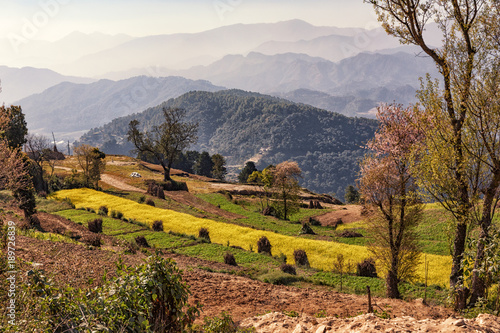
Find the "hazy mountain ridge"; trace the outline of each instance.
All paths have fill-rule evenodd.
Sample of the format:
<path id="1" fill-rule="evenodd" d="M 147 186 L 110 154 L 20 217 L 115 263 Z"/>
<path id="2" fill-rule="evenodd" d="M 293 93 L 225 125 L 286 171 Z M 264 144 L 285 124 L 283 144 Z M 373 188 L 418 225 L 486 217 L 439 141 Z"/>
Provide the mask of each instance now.
<path id="1" fill-rule="evenodd" d="M 405 103 L 414 101 L 415 91 L 419 84 L 418 77 L 425 77 L 426 73 L 437 74 L 435 66 L 428 58 L 424 58 L 402 52 L 394 54 L 376 54 L 362 53 L 336 63 L 317 57 L 311 57 L 307 55 L 289 53 L 269 56 L 253 52 L 246 56 L 238 55 L 229 55 L 211 65 L 194 67 L 189 70 L 175 72 L 179 75 L 190 78 L 206 79 L 215 84 L 244 90 L 257 91 L 263 93 L 285 93 L 300 89 L 304 89 L 323 92 L 337 96 L 353 95 L 359 97 L 364 96 L 366 92 L 378 89 L 399 90 L 399 93 L 392 95 L 402 99 L 398 102 Z M 413 92 L 409 91 L 404 92 L 401 88 L 406 86 L 414 87 Z M 392 100 L 376 100 L 373 102 L 392 102 Z"/>
<path id="2" fill-rule="evenodd" d="M 12 104 L 18 100 L 34 94 L 40 93 L 50 87 L 63 82 L 84 83 L 90 83 L 94 81 L 93 79 L 78 77 L 65 76 L 50 70 L 30 67 L 16 68 L 12 68 L 5 66 L 0 66 L 0 76 L 2 87 L 2 92 L 0 95 L 0 103 Z"/>
<path id="3" fill-rule="evenodd" d="M 226 88 L 215 86 L 208 82 L 200 80 L 194 81 L 178 77 L 156 78 L 143 76 L 120 81 L 102 80 L 89 84 L 62 83 L 52 87 L 40 94 L 30 96 L 17 102 L 23 108 L 30 131 L 44 134 L 48 134 L 53 131 L 60 137 L 72 140 L 91 128 L 100 126 L 116 118 L 144 110 L 145 108 L 157 105 L 170 98 L 179 96 L 189 91 L 195 90 L 216 91 Z"/>
<path id="4" fill-rule="evenodd" d="M 335 113 L 265 95 L 237 90 L 226 90 L 217 92 L 190 92 L 143 112 L 116 119 L 101 127 L 92 130 L 81 137 L 80 142 L 100 146 L 107 153 L 126 153 L 134 147 L 125 139 L 129 122 L 134 119 L 140 120 L 142 130 L 162 122 L 161 108 L 166 107 L 183 107 L 187 112 L 186 121 L 194 120 L 199 122 L 198 144 L 191 148 L 222 154 L 227 158 L 229 164 L 241 164 L 256 154 L 264 152 L 259 164 L 260 168 L 287 160 L 296 160 L 304 171 L 303 185 L 319 192 L 334 192 L 342 194 L 346 186 L 354 183 L 359 160 L 365 152 L 362 146 L 372 137 L 377 126 L 377 121 L 361 118 L 351 118 Z"/>

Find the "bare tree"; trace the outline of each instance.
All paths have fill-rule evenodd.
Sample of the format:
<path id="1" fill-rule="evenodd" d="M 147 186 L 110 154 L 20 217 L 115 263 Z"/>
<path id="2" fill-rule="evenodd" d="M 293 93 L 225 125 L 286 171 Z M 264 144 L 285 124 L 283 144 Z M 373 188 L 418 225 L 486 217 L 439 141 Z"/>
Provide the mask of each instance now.
<path id="1" fill-rule="evenodd" d="M 198 124 L 194 122 L 184 122 L 186 111 L 179 108 L 162 108 L 164 122 L 158 126 L 154 126 L 148 131 L 141 132 L 139 129 L 139 121 L 134 120 L 129 123 L 128 140 L 132 142 L 136 148 L 137 153 L 149 155 L 155 158 L 160 164 L 164 171 L 164 181 L 171 180 L 170 175 L 170 170 L 173 164 L 178 158 L 181 152 L 197 141 Z"/>

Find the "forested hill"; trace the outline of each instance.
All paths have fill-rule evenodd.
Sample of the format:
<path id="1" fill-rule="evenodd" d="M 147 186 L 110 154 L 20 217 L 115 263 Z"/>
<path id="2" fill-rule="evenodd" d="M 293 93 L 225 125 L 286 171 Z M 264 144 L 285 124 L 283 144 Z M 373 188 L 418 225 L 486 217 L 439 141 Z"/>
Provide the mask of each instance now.
<path id="1" fill-rule="evenodd" d="M 220 153 L 226 157 L 229 165 L 241 164 L 252 158 L 260 168 L 286 160 L 293 160 L 298 162 L 303 171 L 303 186 L 318 192 L 328 193 L 335 192 L 342 200 L 345 187 L 350 184 L 354 184 L 358 170 L 358 162 L 365 152 L 363 146 L 374 134 L 377 124 L 375 120 L 360 118 L 351 118 L 335 113 L 269 96 L 237 90 L 227 90 L 216 92 L 190 92 L 140 113 L 116 119 L 102 127 L 90 131 L 81 138 L 80 142 L 100 146 L 107 153 L 127 154 L 132 147 L 126 140 L 129 121 L 138 119 L 142 128 L 147 128 L 162 121 L 162 107 L 179 107 L 187 110 L 186 120 L 195 120 L 199 122 L 198 143 L 193 149 L 198 150 L 206 150 L 211 153 Z"/>

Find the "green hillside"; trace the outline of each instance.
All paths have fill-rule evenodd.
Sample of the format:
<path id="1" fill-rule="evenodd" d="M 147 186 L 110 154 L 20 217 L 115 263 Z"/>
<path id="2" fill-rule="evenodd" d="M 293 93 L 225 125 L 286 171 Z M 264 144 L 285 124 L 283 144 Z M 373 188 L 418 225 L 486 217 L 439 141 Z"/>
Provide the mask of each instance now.
<path id="1" fill-rule="evenodd" d="M 144 129 L 162 121 L 161 108 L 166 107 L 179 107 L 187 110 L 186 120 L 195 120 L 200 123 L 198 144 L 193 149 L 206 150 L 211 153 L 220 153 L 226 157 L 229 165 L 241 164 L 250 159 L 254 159 L 259 167 L 263 168 L 270 164 L 277 164 L 285 160 L 293 160 L 298 162 L 303 171 L 302 186 L 318 192 L 329 193 L 334 192 L 342 199 L 345 186 L 354 183 L 358 169 L 358 162 L 365 152 L 364 145 L 373 135 L 376 128 L 376 121 L 362 118 L 351 118 L 335 113 L 269 96 L 237 90 L 214 92 L 190 92 L 141 113 L 116 119 L 102 127 L 90 131 L 81 138 L 81 142 L 99 146 L 107 153 L 122 154 L 129 154 L 132 145 L 125 140 L 129 122 L 133 119 L 139 120 Z"/>

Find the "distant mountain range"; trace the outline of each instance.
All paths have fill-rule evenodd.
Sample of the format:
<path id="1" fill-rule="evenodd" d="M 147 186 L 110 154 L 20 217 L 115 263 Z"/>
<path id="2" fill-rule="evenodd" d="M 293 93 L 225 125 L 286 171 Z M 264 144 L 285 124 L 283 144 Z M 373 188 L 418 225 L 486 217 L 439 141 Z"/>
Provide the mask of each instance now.
<path id="1" fill-rule="evenodd" d="M 173 97 L 177 97 L 187 92 L 195 90 L 216 91 L 226 88 L 215 86 L 206 81 L 196 80 L 190 80 L 178 77 L 156 78 L 142 76 L 119 81 L 103 80 L 89 84 L 61 83 L 46 90 L 42 93 L 25 98 L 15 103 L 22 106 L 30 131 L 47 135 L 54 131 L 57 135 L 58 139 L 73 140 L 92 128 L 100 126 L 118 117 L 142 111 L 149 107 L 157 105 Z"/>
<path id="2" fill-rule="evenodd" d="M 8 105 L 25 97 L 42 92 L 48 88 L 63 82 L 84 83 L 94 82 L 95 80 L 87 78 L 64 76 L 51 70 L 28 67 L 20 68 L 12 68 L 5 66 L 0 66 L 0 77 L 2 88 L 2 92 L 0 95 L 0 104 L 4 103 Z"/>
<path id="3" fill-rule="evenodd" d="M 228 56 L 208 66 L 200 66 L 176 73 L 191 79 L 180 77 L 166 77 L 158 78 L 142 76 L 119 81 L 103 80 L 88 84 L 60 83 L 39 94 L 33 95 L 18 101 L 25 112 L 30 130 L 40 133 L 49 134 L 53 132 L 66 139 L 73 141 L 85 131 L 104 124 L 116 118 L 138 112 L 193 90 L 216 91 L 228 88 L 236 88 L 244 90 L 265 93 L 350 116 L 374 117 L 373 110 L 381 102 L 396 102 L 405 104 L 416 101 L 415 92 L 418 85 L 418 77 L 423 77 L 428 72 L 435 72 L 433 64 L 426 58 L 417 57 L 406 53 L 401 52 L 394 54 L 371 54 L 363 53 L 336 63 L 303 54 L 294 54 L 290 53 L 270 56 L 252 52 L 247 56 Z"/>
<path id="4" fill-rule="evenodd" d="M 198 143 L 192 148 L 200 151 L 205 150 L 211 153 L 219 153 L 226 157 L 229 164 L 241 164 L 252 158 L 261 168 L 287 160 L 297 161 L 304 172 L 302 185 L 317 192 L 334 192 L 342 197 L 346 186 L 355 182 L 359 160 L 365 153 L 363 147 L 369 139 L 373 137 L 377 124 L 375 120 L 360 118 L 351 118 L 335 113 L 265 95 L 237 90 L 226 90 L 217 92 L 190 92 L 140 113 L 118 118 L 103 126 L 92 130 L 83 136 L 79 142 L 101 147 L 106 153 L 128 154 L 133 147 L 126 139 L 129 122 L 134 119 L 140 120 L 140 129 L 146 130 L 163 121 L 161 111 L 163 107 L 179 107 L 187 110 L 186 121 L 199 121 Z"/>
<path id="5" fill-rule="evenodd" d="M 304 54 L 289 53 L 269 56 L 253 52 L 246 56 L 238 55 L 229 55 L 211 65 L 194 67 L 188 70 L 175 72 L 178 75 L 193 79 L 205 79 L 217 85 L 240 89 L 265 93 L 276 92 L 287 92 L 299 89 L 306 89 L 319 91 L 338 96 L 351 95 L 356 95 L 360 92 L 366 97 L 366 91 L 383 88 L 391 90 L 398 89 L 407 85 L 417 88 L 419 84 L 419 77 L 425 77 L 426 73 L 437 74 L 436 66 L 429 58 L 417 57 L 408 53 L 400 52 L 393 54 L 374 54 L 362 53 L 336 63 L 318 57 L 314 57 Z M 415 88 L 411 96 L 404 96 L 404 99 L 414 99 L 415 93 Z"/>

